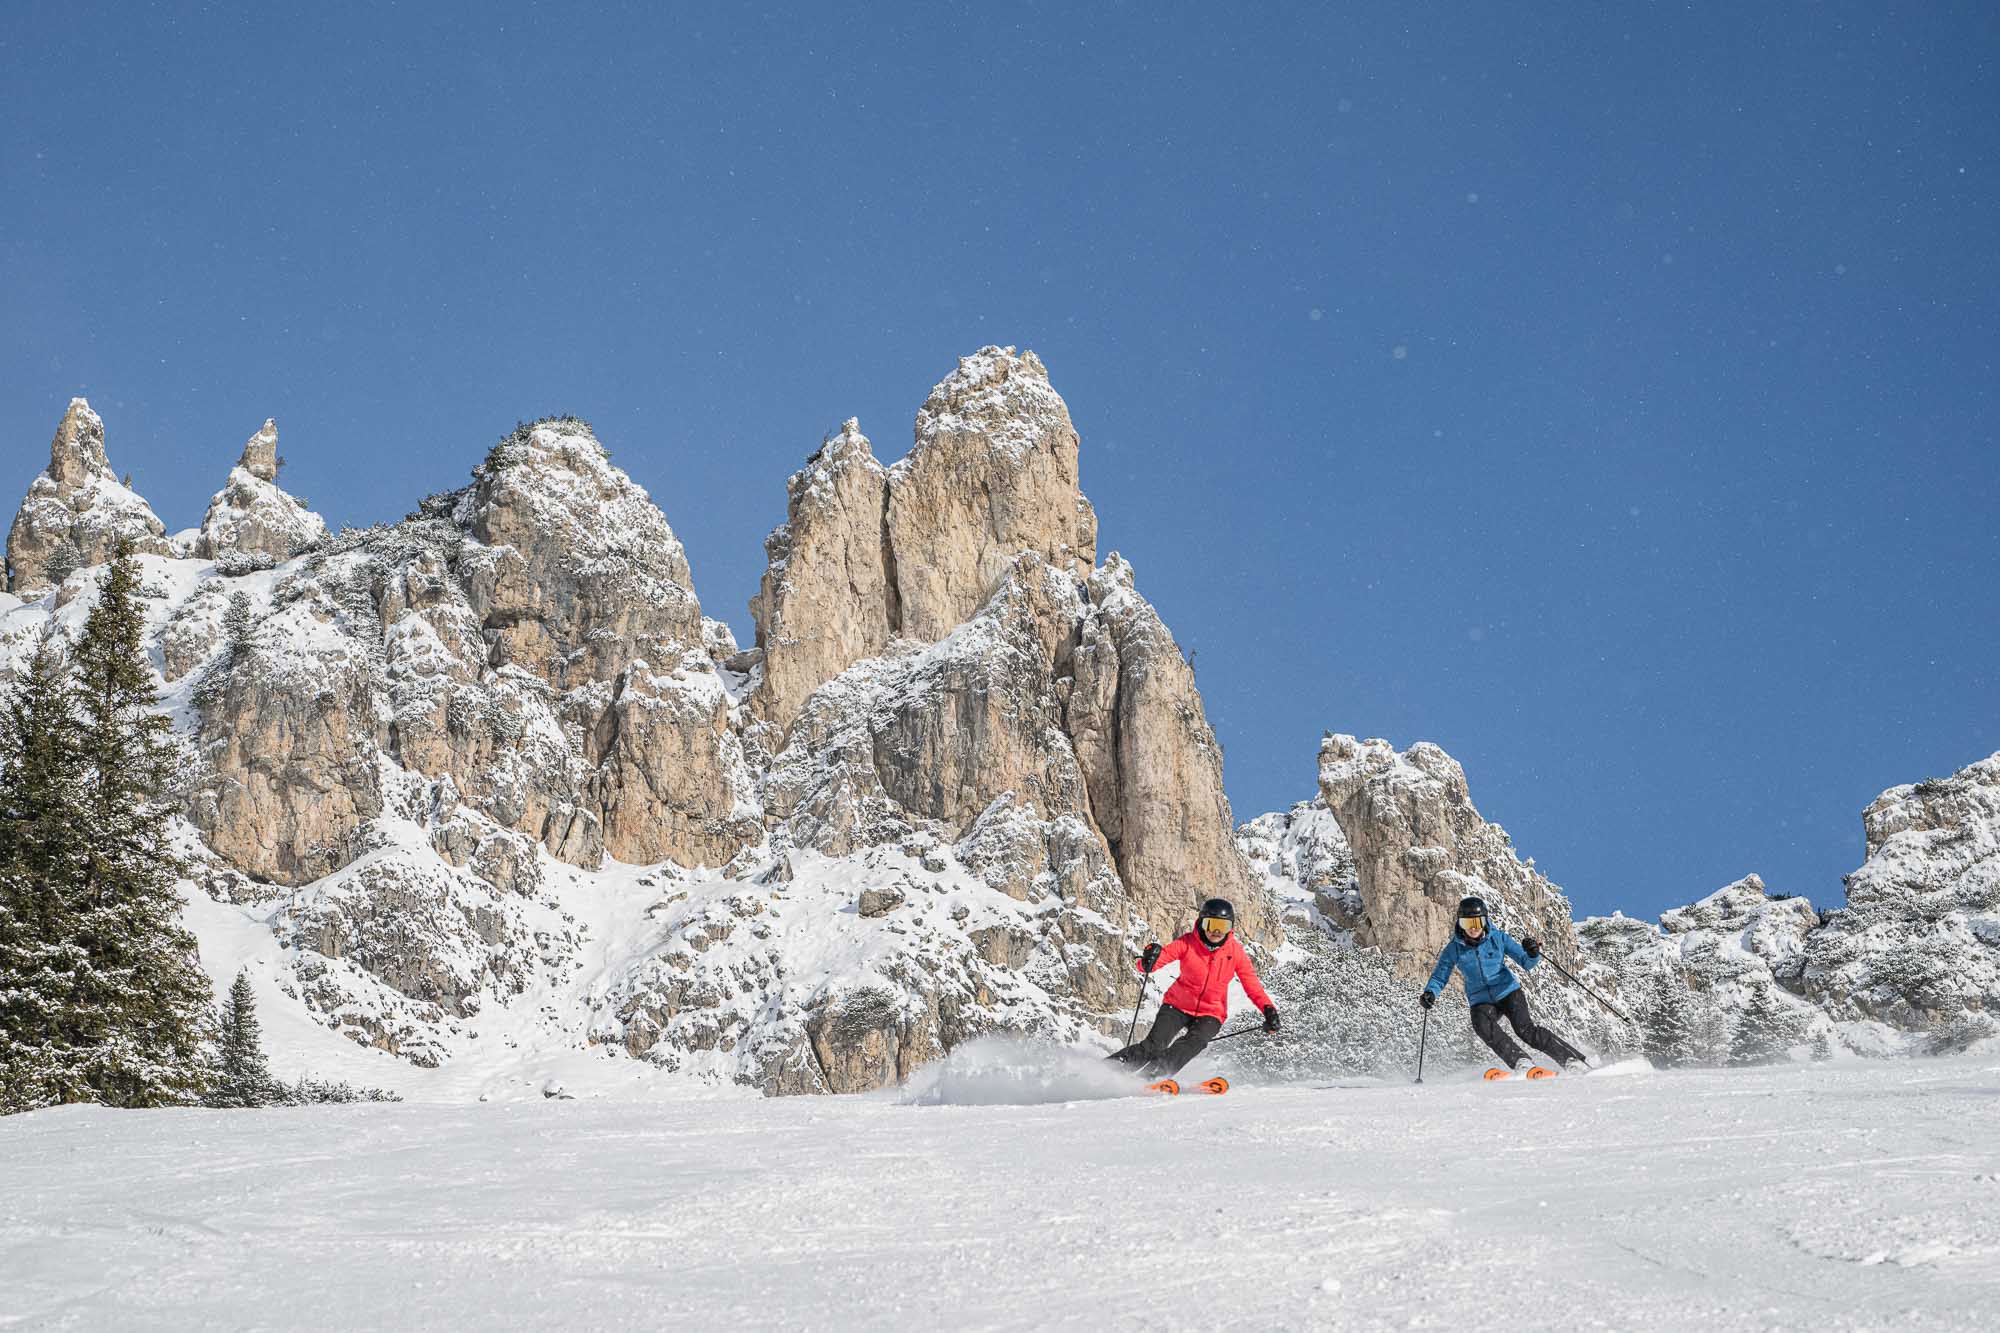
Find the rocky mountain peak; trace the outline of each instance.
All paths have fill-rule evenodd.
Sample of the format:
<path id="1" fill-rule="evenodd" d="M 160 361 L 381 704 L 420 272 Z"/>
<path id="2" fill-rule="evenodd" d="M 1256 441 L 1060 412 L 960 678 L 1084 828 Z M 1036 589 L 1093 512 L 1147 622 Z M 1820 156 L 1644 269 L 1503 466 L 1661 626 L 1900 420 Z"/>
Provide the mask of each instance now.
<path id="1" fill-rule="evenodd" d="M 322 518 L 276 484 L 278 432 L 274 420 L 269 418 L 247 442 L 223 489 L 212 497 L 192 550 L 198 558 L 217 559 L 229 553 L 259 554 L 280 562 L 325 539 L 328 530 Z"/>
<path id="2" fill-rule="evenodd" d="M 960 361 L 957 369 L 934 387 L 917 414 L 913 451 L 889 470 L 888 524 L 903 635 L 932 642 L 971 616 L 998 585 L 1013 559 L 1021 550 L 1035 550 L 1053 564 L 1087 576 L 1095 561 L 1097 518 L 1079 488 L 1077 433 L 1039 358 L 1010 348 L 988 347 Z"/>
<path id="3" fill-rule="evenodd" d="M 768 569 L 751 606 L 765 669 L 754 705 L 762 716 L 788 728 L 809 692 L 853 663 L 880 653 L 896 638 L 935 643 L 974 616 L 1001 585 L 1019 554 L 1031 550 L 1058 569 L 1087 578 L 1095 559 L 1096 518 L 1078 486 L 1078 437 L 1040 359 L 1011 348 L 988 347 L 966 358 L 931 390 L 917 416 L 912 451 L 892 468 L 883 469 L 854 419 L 828 438 L 787 485 L 787 520 L 767 538 Z"/>
<path id="4" fill-rule="evenodd" d="M 612 681 L 635 657 L 663 669 L 705 644 L 700 607 L 684 548 L 647 492 L 612 462 L 586 422 L 563 416 L 520 426 L 488 454 L 452 514 L 459 526 L 486 549 L 470 557 L 470 593 L 493 649 L 492 665 L 519 664 L 560 688 L 588 681 Z"/>
<path id="5" fill-rule="evenodd" d="M 1806 992 L 1838 1019 L 1879 1028 L 1877 1045 L 1890 1046 L 1889 1033 L 1921 1033 L 1933 1049 L 1954 1049 L 1971 1040 L 2000 1033 L 1993 1014 L 2000 1009 L 2000 752 L 1945 777 L 1890 788 L 1869 805 L 1863 816 L 1868 852 L 1864 864 L 1846 877 L 1847 905 L 1811 934 L 1803 974 Z M 1866 1031 L 1843 1034 L 1850 1045 L 1869 1048 Z"/>
<path id="6" fill-rule="evenodd" d="M 1872 859 L 1901 834 L 1966 833 L 1975 841 L 1982 831 L 1989 837 L 2000 830 L 2000 753 L 1970 765 L 1948 778 L 1896 786 L 1884 792 L 1864 811 L 1863 822 L 1868 854 Z M 1856 887 L 1850 878 L 1850 898 Z M 1865 893 L 1870 886 L 1866 881 L 1860 886 Z M 1912 841 L 1938 841 L 1918 838 Z"/>
<path id="7" fill-rule="evenodd" d="M 7 548 L 9 590 L 30 598 L 48 590 L 76 568 L 102 563 L 119 540 L 127 540 L 141 554 L 173 554 L 163 524 L 143 498 L 122 484 L 112 470 L 106 453 L 104 424 L 85 399 L 73 397 L 51 442 L 49 467 L 32 481 L 11 528 Z"/>
<path id="8" fill-rule="evenodd" d="M 1550 956 L 1574 970 L 1579 946 L 1567 898 L 1529 862 L 1521 863 L 1504 828 L 1485 821 L 1471 801 L 1462 765 L 1435 744 L 1419 742 L 1400 755 L 1388 741 L 1328 733 L 1318 755 L 1321 799 L 1336 817 L 1353 852 L 1361 907 L 1360 918 L 1339 923 L 1352 930 L 1358 943 L 1388 952 L 1407 976 L 1425 973 L 1451 931 L 1455 906 L 1464 895 L 1485 897 L 1500 926 L 1516 936 L 1534 935 L 1543 940 Z"/>
<path id="9" fill-rule="evenodd" d="M 278 474 L 278 461 L 277 450 L 278 434 L 274 419 L 268 417 L 260 429 L 247 441 L 237 466 L 256 478 L 266 482 L 275 482 Z"/>
<path id="10" fill-rule="evenodd" d="M 761 715 L 788 729 L 810 691 L 854 663 L 883 652 L 900 628 L 901 617 L 887 523 L 887 478 L 857 420 L 849 418 L 787 482 L 787 520 L 766 538 L 767 568 L 750 608 L 763 658 L 763 676 L 754 704 Z"/>
<path id="11" fill-rule="evenodd" d="M 1051 386 L 1046 367 L 1032 351 L 1019 355 L 1014 347 L 988 346 L 959 359 L 957 368 L 934 387 L 918 411 L 915 436 L 919 446 L 942 436 L 962 435 L 1019 460 L 1065 430 L 1075 436 L 1064 401 Z"/>
<path id="12" fill-rule="evenodd" d="M 73 397 L 52 441 L 47 475 L 67 491 L 79 488 L 94 475 L 112 476 L 106 453 L 103 421 L 83 397 Z"/>

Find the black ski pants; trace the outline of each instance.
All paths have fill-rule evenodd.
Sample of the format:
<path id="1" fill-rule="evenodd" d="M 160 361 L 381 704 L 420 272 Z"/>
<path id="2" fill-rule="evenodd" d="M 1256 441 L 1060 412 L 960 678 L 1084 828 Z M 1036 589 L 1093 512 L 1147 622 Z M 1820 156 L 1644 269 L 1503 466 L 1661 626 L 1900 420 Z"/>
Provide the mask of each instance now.
<path id="1" fill-rule="evenodd" d="M 1114 1053 L 1107 1059 L 1138 1067 L 1148 1076 L 1170 1076 L 1176 1073 L 1204 1049 L 1221 1029 L 1222 1021 L 1210 1016 L 1192 1016 L 1172 1006 L 1162 1005 L 1148 1034 L 1138 1042 Z"/>
<path id="2" fill-rule="evenodd" d="M 1520 1037 L 1561 1064 L 1570 1060 L 1583 1061 L 1583 1055 L 1550 1029 L 1538 1025 L 1532 1020 L 1525 992 L 1518 988 L 1497 1002 L 1472 1005 L 1470 1012 L 1471 1023 L 1477 1033 L 1505 1064 L 1511 1066 L 1526 1057 L 1524 1051 L 1501 1029 L 1500 1020 L 1503 1016 Z"/>

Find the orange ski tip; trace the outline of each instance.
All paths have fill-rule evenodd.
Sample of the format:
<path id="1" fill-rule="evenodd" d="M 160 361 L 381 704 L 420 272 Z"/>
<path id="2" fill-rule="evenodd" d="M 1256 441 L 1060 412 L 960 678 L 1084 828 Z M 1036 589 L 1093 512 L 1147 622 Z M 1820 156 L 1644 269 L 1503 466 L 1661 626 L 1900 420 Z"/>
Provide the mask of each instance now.
<path id="1" fill-rule="evenodd" d="M 1230 1086 L 1226 1078 L 1218 1076 L 1204 1080 L 1201 1086 L 1210 1094 L 1222 1094 L 1227 1092 Z"/>
<path id="2" fill-rule="evenodd" d="M 1496 1067 L 1486 1069 L 1483 1077 L 1489 1081 L 1493 1081 L 1507 1078 L 1511 1076 L 1511 1071 Z"/>
<path id="3" fill-rule="evenodd" d="M 1556 1077 L 1556 1071 L 1548 1068 L 1538 1066 L 1528 1070 L 1526 1077 L 1532 1080 L 1548 1079 Z"/>
<path id="4" fill-rule="evenodd" d="M 1165 1079 L 1146 1085 L 1146 1091 L 1170 1095 L 1177 1095 L 1180 1090 L 1179 1084 L 1174 1079 Z"/>

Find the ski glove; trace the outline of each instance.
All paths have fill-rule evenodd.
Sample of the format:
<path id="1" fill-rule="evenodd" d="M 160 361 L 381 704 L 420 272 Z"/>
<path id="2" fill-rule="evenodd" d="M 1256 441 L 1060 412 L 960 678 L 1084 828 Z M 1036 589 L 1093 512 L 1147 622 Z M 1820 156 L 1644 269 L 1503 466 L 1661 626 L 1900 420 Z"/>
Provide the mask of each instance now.
<path id="1" fill-rule="evenodd" d="M 1432 1007 L 1435 1002 L 1435 995 L 1428 990 L 1420 992 L 1419 1002 L 1422 1008 L 1427 1010 Z"/>
<path id="2" fill-rule="evenodd" d="M 1542 955 L 1543 947 L 1540 941 L 1531 937 L 1522 939 L 1522 948 L 1528 957 L 1537 959 Z"/>
<path id="3" fill-rule="evenodd" d="M 1141 959 L 1143 970 L 1149 973 L 1153 971 L 1162 952 L 1162 946 L 1156 942 L 1148 945 L 1142 953 Z"/>
<path id="4" fill-rule="evenodd" d="M 1263 1008 L 1264 1022 L 1263 1031 L 1267 1034 L 1276 1033 L 1280 1027 L 1279 1013 L 1275 1005 L 1268 1005 Z"/>

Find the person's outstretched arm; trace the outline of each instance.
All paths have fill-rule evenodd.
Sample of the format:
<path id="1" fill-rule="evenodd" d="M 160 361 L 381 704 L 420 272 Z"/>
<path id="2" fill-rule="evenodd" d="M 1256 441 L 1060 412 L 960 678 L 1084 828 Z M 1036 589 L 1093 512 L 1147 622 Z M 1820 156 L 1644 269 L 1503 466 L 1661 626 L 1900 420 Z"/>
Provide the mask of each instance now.
<path id="1" fill-rule="evenodd" d="M 1507 957 L 1512 959 L 1520 965 L 1524 971 L 1531 970 L 1539 963 L 1539 953 L 1530 955 L 1512 935 L 1498 930 L 1497 934 Z"/>

